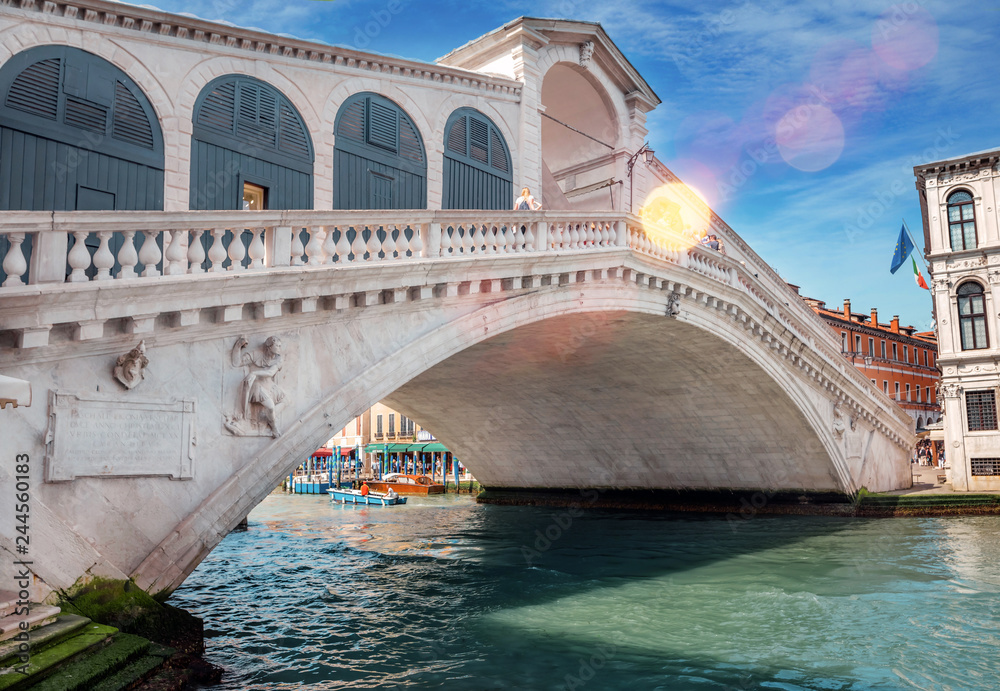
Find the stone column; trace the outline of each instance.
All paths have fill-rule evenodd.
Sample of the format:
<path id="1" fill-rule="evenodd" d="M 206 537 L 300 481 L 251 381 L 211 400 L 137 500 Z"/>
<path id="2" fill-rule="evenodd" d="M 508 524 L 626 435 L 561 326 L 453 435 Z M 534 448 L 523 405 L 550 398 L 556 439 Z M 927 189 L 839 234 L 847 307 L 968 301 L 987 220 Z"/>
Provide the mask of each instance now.
<path id="1" fill-rule="evenodd" d="M 958 384 L 953 382 L 943 383 L 940 388 L 944 401 L 943 407 L 944 417 L 945 455 L 949 466 L 952 485 L 956 491 L 969 491 L 969 466 L 964 447 L 964 417 L 962 409 L 962 387 Z"/>
<path id="2" fill-rule="evenodd" d="M 547 201 L 543 198 L 542 185 L 542 148 L 540 107 L 542 82 L 544 75 L 537 70 L 538 46 L 531 44 L 527 36 L 522 36 L 521 43 L 513 48 L 514 78 L 522 82 L 519 122 L 518 145 L 519 158 L 513 162 L 514 170 L 514 191 L 520 190 L 524 186 L 531 188 L 533 196 L 544 205 Z"/>

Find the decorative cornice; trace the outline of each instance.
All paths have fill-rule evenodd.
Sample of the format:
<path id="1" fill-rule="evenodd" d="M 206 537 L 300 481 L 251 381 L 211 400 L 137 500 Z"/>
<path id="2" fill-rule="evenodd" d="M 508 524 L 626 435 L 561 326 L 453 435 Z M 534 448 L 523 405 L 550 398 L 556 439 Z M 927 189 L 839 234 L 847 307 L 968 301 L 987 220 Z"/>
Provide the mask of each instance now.
<path id="1" fill-rule="evenodd" d="M 5 6 L 134 32 L 172 38 L 252 53 L 255 59 L 264 54 L 324 65 L 332 65 L 426 81 L 450 84 L 460 87 L 519 99 L 522 85 L 516 81 L 463 69 L 397 58 L 263 32 L 106 0 L 75 0 L 71 2 L 44 0 L 0 0 L 0 7 Z"/>

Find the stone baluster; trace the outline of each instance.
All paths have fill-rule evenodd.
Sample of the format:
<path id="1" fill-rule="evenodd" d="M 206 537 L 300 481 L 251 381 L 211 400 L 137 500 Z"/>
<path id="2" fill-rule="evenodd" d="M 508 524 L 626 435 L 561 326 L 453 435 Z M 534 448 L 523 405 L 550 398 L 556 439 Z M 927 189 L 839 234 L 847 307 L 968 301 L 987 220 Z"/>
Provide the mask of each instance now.
<path id="1" fill-rule="evenodd" d="M 312 266 L 324 264 L 323 247 L 326 234 L 326 227 L 318 226 L 312 226 L 308 228 L 309 236 L 309 240 L 304 249 L 305 253 L 308 257 L 307 264 Z"/>
<path id="2" fill-rule="evenodd" d="M 186 231 L 178 230 L 164 231 L 165 235 L 164 239 L 165 247 L 164 275 L 175 275 L 187 273 L 186 258 L 186 254 L 183 244 L 185 239 Z"/>
<path id="3" fill-rule="evenodd" d="M 188 272 L 194 274 L 199 274 L 204 272 L 202 265 L 206 257 L 204 248 L 201 241 L 201 237 L 204 233 L 204 229 L 196 229 L 192 231 L 193 235 L 189 238 L 189 242 L 187 255 L 188 267 Z"/>
<path id="4" fill-rule="evenodd" d="M 265 267 L 264 259 L 266 254 L 263 236 L 266 229 L 262 227 L 251 228 L 252 239 L 248 249 L 248 254 L 251 260 L 249 266 L 250 269 L 257 269 Z"/>
<path id="5" fill-rule="evenodd" d="M 596 244 L 595 238 L 596 238 L 593 222 L 585 222 L 583 225 L 583 247 L 593 248 Z"/>
<path id="6" fill-rule="evenodd" d="M 369 239 L 367 245 L 369 256 L 369 260 L 376 260 L 380 259 L 379 255 L 382 245 L 377 236 L 378 227 L 371 227 Z"/>
<path id="7" fill-rule="evenodd" d="M 533 224 L 529 223 L 523 226 L 524 252 L 531 252 L 536 250 L 535 242 L 536 238 L 532 229 Z"/>
<path id="8" fill-rule="evenodd" d="M 510 226 L 505 228 L 501 228 L 500 231 L 502 234 L 503 248 L 504 254 L 512 254 L 515 250 L 515 240 L 513 230 Z"/>
<path id="9" fill-rule="evenodd" d="M 150 230 L 143 230 L 145 238 L 139 252 L 139 261 L 144 265 L 144 269 L 141 275 L 144 277 L 154 277 L 162 275 L 157 267 L 163 257 L 157 242 L 157 237 L 160 231 Z"/>
<path id="10" fill-rule="evenodd" d="M 228 254 L 230 261 L 229 271 L 238 272 L 243 270 L 242 262 L 246 255 L 246 251 L 242 239 L 242 231 L 237 228 L 233 228 L 233 236 L 230 242 L 228 250 Z"/>
<path id="11" fill-rule="evenodd" d="M 355 237 L 353 242 L 351 245 L 351 252 L 354 256 L 354 261 L 360 262 L 364 260 L 364 256 L 366 252 L 366 246 L 363 236 L 364 226 L 358 226 L 355 230 Z"/>
<path id="12" fill-rule="evenodd" d="M 67 279 L 68 282 L 84 282 L 89 280 L 85 273 L 90 265 L 91 258 L 86 246 L 85 242 L 89 234 L 87 231 L 76 231 L 72 233 L 75 239 L 74 245 L 68 254 L 67 260 L 72 270 L 70 275 Z"/>
<path id="13" fill-rule="evenodd" d="M 135 230 L 127 230 L 123 232 L 123 240 L 122 245 L 118 252 L 117 259 L 120 266 L 120 270 L 118 278 L 125 279 L 134 278 L 137 276 L 135 268 L 138 262 L 138 255 L 135 248 L 134 242 Z"/>
<path id="14" fill-rule="evenodd" d="M 334 263 L 334 256 L 338 253 L 337 244 L 334 239 L 334 235 L 338 228 L 334 226 L 327 226 L 325 238 L 323 245 L 324 263 L 326 264 L 330 264 Z"/>
<path id="15" fill-rule="evenodd" d="M 471 253 L 473 242 L 472 232 L 468 224 L 464 228 L 464 233 L 461 239 L 462 254 L 467 255 Z"/>
<path id="16" fill-rule="evenodd" d="M 6 236 L 10 243 L 7 253 L 2 264 L 3 269 L 7 274 L 7 279 L 3 282 L 3 287 L 12 287 L 25 285 L 25 281 L 21 277 L 27 270 L 27 262 L 21 246 L 25 238 L 25 233 L 12 233 Z"/>
<path id="17" fill-rule="evenodd" d="M 422 238 L 424 234 L 425 223 L 420 225 L 412 226 L 412 236 L 409 242 L 409 247 L 412 257 L 415 258 L 424 256 L 424 250 L 425 246 Z"/>
<path id="18" fill-rule="evenodd" d="M 407 252 L 410 247 L 410 243 L 406 237 L 406 226 L 398 227 L 398 232 L 396 242 L 396 249 L 398 254 L 398 258 L 403 259 L 407 259 Z"/>
<path id="19" fill-rule="evenodd" d="M 303 255 L 304 253 L 304 249 L 301 236 L 302 227 L 292 227 L 291 254 L 291 266 L 300 266 L 304 265 Z"/>
<path id="20" fill-rule="evenodd" d="M 223 265 L 227 256 L 223 241 L 226 230 L 225 228 L 216 228 L 211 230 L 213 238 L 213 243 L 209 249 L 208 256 L 212 263 L 211 272 L 223 272 L 225 269 Z"/>
<path id="21" fill-rule="evenodd" d="M 487 250 L 486 250 L 485 246 L 488 238 L 489 226 L 486 224 L 476 223 L 473 226 L 474 230 L 472 232 L 472 251 L 478 254 L 485 254 Z"/>
<path id="22" fill-rule="evenodd" d="M 394 253 L 396 249 L 396 244 L 393 238 L 393 232 L 395 227 L 391 225 L 384 225 L 385 237 L 382 243 L 382 250 L 385 259 L 390 260 L 394 258 Z"/>
<path id="23" fill-rule="evenodd" d="M 569 242 L 569 249 L 579 249 L 581 237 L 578 223 L 570 223 Z"/>
<path id="24" fill-rule="evenodd" d="M 340 263 L 350 263 L 351 245 L 347 238 L 347 227 L 338 227 L 339 235 L 336 245 L 337 261 Z"/>
<path id="25" fill-rule="evenodd" d="M 93 263 L 97 270 L 96 274 L 94 278 L 99 281 L 112 279 L 111 270 L 114 265 L 115 258 L 109 247 L 109 242 L 112 236 L 112 231 L 99 231 L 97 235 L 99 239 L 100 243 L 93 257 Z"/>
<path id="26" fill-rule="evenodd" d="M 524 251 L 523 244 L 524 246 L 524 236 L 521 230 L 520 224 L 514 224 L 509 226 L 509 231 L 510 231 L 513 243 L 513 248 L 514 252 L 520 252 Z"/>

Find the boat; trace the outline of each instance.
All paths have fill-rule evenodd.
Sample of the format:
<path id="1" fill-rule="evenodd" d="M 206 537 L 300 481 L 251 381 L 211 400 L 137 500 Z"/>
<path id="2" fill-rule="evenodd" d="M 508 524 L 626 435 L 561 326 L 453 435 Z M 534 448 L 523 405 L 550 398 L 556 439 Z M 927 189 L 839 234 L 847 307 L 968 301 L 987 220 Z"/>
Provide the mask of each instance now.
<path id="1" fill-rule="evenodd" d="M 445 484 L 436 483 L 432 478 L 426 475 L 415 474 L 411 475 L 400 473 L 388 473 L 382 479 L 369 482 L 371 488 L 380 492 L 387 492 L 390 488 L 399 494 L 408 495 L 422 495 L 439 494 L 445 492 Z"/>
<path id="2" fill-rule="evenodd" d="M 406 503 L 406 498 L 397 494 L 392 496 L 385 492 L 371 491 L 366 495 L 355 489 L 342 489 L 330 488 L 326 491 L 330 494 L 332 500 L 338 502 L 347 504 L 376 505 L 387 506 Z"/>

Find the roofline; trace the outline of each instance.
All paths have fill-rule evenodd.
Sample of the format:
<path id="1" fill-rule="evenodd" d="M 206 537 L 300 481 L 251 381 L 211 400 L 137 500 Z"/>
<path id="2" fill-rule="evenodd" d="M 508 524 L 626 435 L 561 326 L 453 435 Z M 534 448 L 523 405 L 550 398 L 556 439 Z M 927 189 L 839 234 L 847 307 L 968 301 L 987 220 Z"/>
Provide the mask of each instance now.
<path id="1" fill-rule="evenodd" d="M 489 75 L 459 67 L 363 51 L 355 48 L 269 33 L 259 28 L 248 28 L 165 11 L 161 9 L 108 0 L 58 0 L 43 3 L 30 0 L 17 7 L 11 6 L 4 7 L 5 12 L 38 13 L 72 20 L 83 24 L 92 23 L 108 28 L 160 37 L 184 40 L 196 46 L 204 43 L 247 53 L 258 59 L 263 55 L 274 56 L 311 63 L 380 72 L 384 69 L 397 69 L 406 76 L 432 81 L 445 77 L 462 86 L 469 82 L 469 88 L 477 91 L 488 85 L 489 90 L 519 96 L 522 83 L 505 77 Z"/>
<path id="2" fill-rule="evenodd" d="M 992 149 L 959 156 L 952 158 L 915 165 L 913 171 L 919 178 L 921 173 L 936 171 L 940 172 L 953 167 L 980 167 L 995 164 L 1000 158 L 1000 149 Z"/>
<path id="3" fill-rule="evenodd" d="M 650 95 L 654 106 L 663 103 L 660 98 L 631 62 L 607 33 L 603 26 L 598 22 L 580 20 L 521 16 L 491 31 L 476 38 L 440 57 L 436 62 L 440 63 L 458 55 L 464 51 L 470 51 L 477 44 L 501 32 L 508 33 L 513 29 L 531 22 L 548 22 L 549 26 L 528 27 L 534 30 L 559 29 L 561 24 L 564 30 L 573 26 L 590 27 L 590 33 L 596 36 L 604 43 L 611 53 L 627 67 L 626 73 L 639 87 Z"/>

